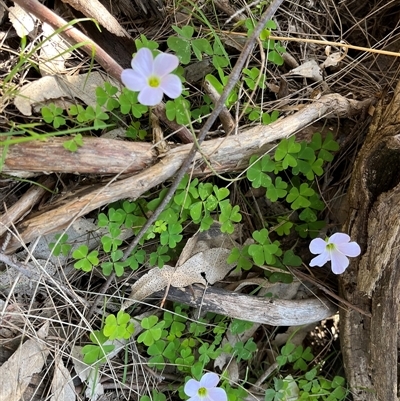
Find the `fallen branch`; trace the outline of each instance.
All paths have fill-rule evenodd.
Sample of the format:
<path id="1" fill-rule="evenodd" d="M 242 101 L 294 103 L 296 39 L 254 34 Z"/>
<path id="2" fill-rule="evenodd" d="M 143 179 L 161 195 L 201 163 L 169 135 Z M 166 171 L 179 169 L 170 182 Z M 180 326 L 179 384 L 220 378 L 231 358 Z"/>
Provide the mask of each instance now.
<path id="1" fill-rule="evenodd" d="M 15 224 L 26 215 L 27 215 L 37 202 L 41 200 L 46 191 L 50 190 L 54 187 L 55 183 L 55 177 L 41 177 L 38 181 L 38 185 L 32 185 L 27 191 L 16 203 L 6 210 L 4 214 L 0 214 L 0 236 L 2 236 L 12 224 L 16 225 Z"/>
<path id="2" fill-rule="evenodd" d="M 292 115 L 266 126 L 258 126 L 245 131 L 238 135 L 206 141 L 201 147 L 201 153 L 196 154 L 194 173 L 198 175 L 239 171 L 243 171 L 248 165 L 249 158 L 254 154 L 263 154 L 271 149 L 271 142 L 290 136 L 322 117 L 345 117 L 357 113 L 368 105 L 368 101 L 359 102 L 347 99 L 337 94 L 330 94 L 323 97 Z M 44 235 L 62 230 L 74 219 L 98 208 L 121 199 L 136 199 L 152 188 L 164 182 L 174 176 L 189 153 L 191 148 L 190 144 L 180 146 L 170 151 L 164 159 L 137 175 L 106 185 L 98 185 L 81 188 L 61 199 L 41 214 L 26 220 L 18 227 L 20 238 L 26 243 L 30 242 L 40 235 Z M 11 252 L 21 245 L 13 239 L 6 252 Z M 208 158 L 211 168 L 203 165 L 203 157 Z M 120 142 L 123 147 L 125 142 Z"/>
<path id="3" fill-rule="evenodd" d="M 400 182 L 398 168 L 400 161 L 400 140 L 398 128 L 400 121 L 400 83 L 398 83 L 392 100 L 389 105 L 384 98 L 377 107 L 366 139 L 356 161 L 348 193 L 350 212 L 344 230 L 361 245 L 362 253 L 339 278 L 340 295 L 357 308 L 370 313 L 372 317 L 367 317 L 354 309 L 340 309 L 340 332 L 344 365 L 352 396 L 355 401 L 398 401 L 398 342 L 400 283 L 400 261 L 399 257 L 400 239 Z"/>
<path id="4" fill-rule="evenodd" d="M 157 159 L 157 154 L 151 143 L 122 141 L 102 138 L 84 137 L 83 141 L 84 145 L 74 152 L 65 149 L 63 145 L 70 137 L 54 137 L 41 141 L 36 140 L 12 145 L 8 148 L 2 172 L 7 174 L 26 177 L 33 173 L 54 172 L 60 173 L 91 174 L 112 175 L 124 173 L 131 174 L 139 172 L 155 163 Z"/>
<path id="5" fill-rule="evenodd" d="M 337 311 L 337 307 L 324 297 L 299 300 L 289 300 L 257 297 L 224 290 L 216 287 L 208 287 L 205 292 L 204 289 L 196 287 L 178 288 L 171 287 L 167 295 L 167 299 L 176 302 L 184 303 L 202 310 L 219 314 L 233 318 L 249 321 L 261 324 L 266 324 L 274 326 L 297 326 L 311 323 L 331 317 Z M 162 299 L 165 294 L 163 290 L 153 295 L 161 297 Z"/>

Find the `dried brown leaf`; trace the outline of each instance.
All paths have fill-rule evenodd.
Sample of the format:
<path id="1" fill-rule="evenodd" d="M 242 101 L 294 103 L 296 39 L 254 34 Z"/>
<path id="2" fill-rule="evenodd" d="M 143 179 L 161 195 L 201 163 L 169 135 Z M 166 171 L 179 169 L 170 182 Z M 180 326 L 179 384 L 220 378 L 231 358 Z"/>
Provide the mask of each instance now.
<path id="1" fill-rule="evenodd" d="M 37 333 L 38 338 L 28 340 L 20 346 L 17 350 L 0 368 L 0 401 L 19 401 L 22 397 L 26 389 L 30 383 L 33 375 L 41 371 L 46 360 L 49 350 L 46 344 L 40 339 L 46 339 L 48 332 L 49 325 L 47 321 Z"/>
<path id="2" fill-rule="evenodd" d="M 141 300 L 155 292 L 159 291 L 170 285 L 174 287 L 185 287 L 196 283 L 207 284 L 213 284 L 223 279 L 234 266 L 227 263 L 227 259 L 231 251 L 224 248 L 213 248 L 197 253 L 180 266 L 174 267 L 166 265 L 162 268 L 155 267 L 142 277 L 133 285 L 129 299 L 123 306 L 124 310 L 134 302 L 131 300 Z"/>

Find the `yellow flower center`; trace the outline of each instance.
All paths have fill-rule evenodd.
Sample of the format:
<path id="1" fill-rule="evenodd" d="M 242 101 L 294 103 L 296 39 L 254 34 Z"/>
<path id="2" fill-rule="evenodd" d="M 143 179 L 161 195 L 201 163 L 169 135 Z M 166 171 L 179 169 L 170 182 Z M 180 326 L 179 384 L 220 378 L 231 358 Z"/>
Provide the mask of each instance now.
<path id="1" fill-rule="evenodd" d="M 207 389 L 203 387 L 201 387 L 200 389 L 199 387 L 198 394 L 201 397 L 205 397 L 207 394 Z"/>
<path id="2" fill-rule="evenodd" d="M 326 248 L 330 251 L 332 251 L 336 249 L 336 248 L 335 244 L 331 243 L 329 244 L 327 244 Z"/>
<path id="3" fill-rule="evenodd" d="M 148 79 L 148 83 L 150 87 L 157 88 L 160 84 L 160 79 L 158 77 L 154 76 L 150 76 Z"/>

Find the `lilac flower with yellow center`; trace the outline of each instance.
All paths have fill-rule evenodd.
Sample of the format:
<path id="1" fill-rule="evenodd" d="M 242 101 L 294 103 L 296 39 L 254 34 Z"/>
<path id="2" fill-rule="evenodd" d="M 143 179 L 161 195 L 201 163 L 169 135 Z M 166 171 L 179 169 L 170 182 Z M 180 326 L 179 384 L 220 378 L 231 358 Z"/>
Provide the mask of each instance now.
<path id="1" fill-rule="evenodd" d="M 347 234 L 341 233 L 336 233 L 325 240 L 318 238 L 312 240 L 309 246 L 311 253 L 320 255 L 313 258 L 310 263 L 310 266 L 322 266 L 331 260 L 331 267 L 334 274 L 341 274 L 345 271 L 349 264 L 349 260 L 348 257 L 355 257 L 360 255 L 361 251 L 360 246 L 355 242 L 350 242 L 350 238 Z"/>
<path id="2" fill-rule="evenodd" d="M 199 381 L 194 379 L 190 379 L 185 385 L 184 390 L 185 394 L 190 397 L 188 401 L 227 401 L 227 395 L 224 389 L 216 387 L 219 381 L 218 374 L 210 372 L 211 373 L 205 373 Z"/>
<path id="3" fill-rule="evenodd" d="M 139 92 L 138 101 L 145 106 L 154 106 L 160 103 L 164 94 L 173 99 L 177 98 L 182 92 L 182 84 L 177 75 L 171 74 L 172 71 L 176 69 L 179 63 L 179 59 L 175 55 L 164 53 L 160 53 L 154 59 L 152 52 L 147 48 L 142 48 L 138 50 L 131 63 L 132 69 L 126 69 L 122 71 L 121 78 L 122 82 L 129 90 Z"/>

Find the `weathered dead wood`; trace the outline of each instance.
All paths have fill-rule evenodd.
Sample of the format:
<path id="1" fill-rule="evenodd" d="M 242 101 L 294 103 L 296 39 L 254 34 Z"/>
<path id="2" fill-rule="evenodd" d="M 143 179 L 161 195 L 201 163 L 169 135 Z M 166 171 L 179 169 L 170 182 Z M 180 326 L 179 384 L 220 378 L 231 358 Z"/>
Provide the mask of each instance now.
<path id="1" fill-rule="evenodd" d="M 78 29 L 71 27 L 65 29 L 60 33 L 66 40 L 75 44 L 80 44 L 79 49 L 83 50 L 90 57 L 94 56 L 96 60 L 111 76 L 120 81 L 122 67 L 101 48 L 93 42 L 90 38 L 83 34 Z M 42 21 L 47 23 L 56 30 L 62 27 L 67 27 L 67 22 L 38 1 L 36 0 L 16 0 L 13 2 L 21 6 L 26 11 L 34 15 Z"/>
<path id="2" fill-rule="evenodd" d="M 67 28 L 67 22 L 37 0 L 15 0 L 15 3 L 22 7 L 26 11 L 34 15 L 40 20 L 47 23 L 56 30 L 65 27 L 60 33 L 68 42 L 74 45 L 79 44 L 79 49 L 85 52 L 89 57 L 93 57 L 104 69 L 112 77 L 121 83 L 121 74 L 124 69 L 120 66 L 129 67 L 130 65 L 131 57 L 134 50 L 132 46 L 134 42 L 127 43 L 122 40 L 127 38 L 121 38 L 117 44 L 115 40 L 110 39 L 104 43 L 104 39 L 106 32 L 101 33 L 100 40 L 109 48 L 109 42 L 113 43 L 111 49 L 115 51 L 109 53 L 94 41 L 72 26 Z M 181 139 L 183 143 L 192 143 L 193 141 L 191 134 L 186 128 L 168 120 L 165 113 L 165 108 L 161 105 L 155 108 L 155 112 L 160 120 L 172 128 Z M 154 7 L 159 2 L 156 0 L 146 2 L 149 8 Z M 126 6 L 122 10 L 127 11 Z"/>
<path id="3" fill-rule="evenodd" d="M 249 158 L 255 154 L 262 154 L 271 149 L 271 142 L 292 135 L 313 122 L 324 117 L 343 117 L 361 110 L 368 102 L 359 102 L 347 99 L 337 94 L 331 94 L 323 97 L 292 115 L 266 126 L 257 126 L 237 135 L 212 140 L 204 142 L 196 156 L 194 174 L 210 174 L 237 171 L 241 171 L 247 167 Z M 93 186 L 81 188 L 53 205 L 51 210 L 46 210 L 41 214 L 25 221 L 18 227 L 20 237 L 26 243 L 30 242 L 40 235 L 44 235 L 61 230 L 77 217 L 82 216 L 95 209 L 124 198 L 136 199 L 147 191 L 173 177 L 185 159 L 192 145 L 188 144 L 173 149 L 158 163 L 138 174 L 120 181 L 111 183 L 106 186 Z M 20 245 L 15 241 L 10 243 L 7 253 L 13 251 Z M 203 157 L 207 158 L 211 168 L 205 165 Z"/>
<path id="4" fill-rule="evenodd" d="M 152 112 L 165 124 L 172 130 L 173 130 L 175 135 L 177 135 L 184 144 L 193 143 L 193 135 L 188 128 L 179 124 L 174 121 L 170 121 L 166 116 L 166 110 L 165 105 L 162 101 L 159 104 L 153 107 Z"/>
<path id="5" fill-rule="evenodd" d="M 84 145 L 75 152 L 68 151 L 62 146 L 66 141 L 72 139 L 68 137 L 51 137 L 44 141 L 32 141 L 9 146 L 2 171 L 7 174 L 18 175 L 18 173 L 53 172 L 65 173 L 113 175 L 121 173 L 130 174 L 139 172 L 153 164 L 157 159 L 157 154 L 151 143 L 121 141 L 117 140 L 101 138 L 83 137 Z"/>
<path id="6" fill-rule="evenodd" d="M 157 154 L 150 143 L 130 142 L 108 139 L 84 137 L 84 145 L 75 152 L 71 152 L 63 148 L 63 143 L 71 138 L 52 137 L 44 141 L 32 141 L 13 145 L 9 147 L 3 169 L 3 173 L 18 175 L 35 172 L 45 172 L 101 174 L 106 175 L 124 173 L 136 173 L 157 162 Z M 238 135 L 207 141 L 202 147 L 203 154 L 209 158 L 213 169 L 219 173 L 224 172 L 241 171 L 246 165 L 251 155 L 262 153 L 270 149 L 268 144 L 276 140 L 289 136 L 322 117 L 348 117 L 358 112 L 368 105 L 369 101 L 360 102 L 348 100 L 341 96 L 335 94 L 324 96 L 318 101 L 310 104 L 294 114 L 278 121 L 268 126 L 258 125 Z M 172 149 L 169 158 L 180 157 L 182 152 L 186 154 L 190 147 L 185 146 Z M 197 169 L 196 174 L 213 174 L 212 170 Z M 158 117 L 164 108 L 156 106 Z M 183 128 L 177 125 L 176 129 Z M 170 173 L 169 178 L 175 173 Z M 192 135 L 185 132 L 184 135 Z"/>
<path id="7" fill-rule="evenodd" d="M 362 255 L 353 262 L 348 270 L 340 278 L 340 291 L 343 298 L 360 308 L 371 313 L 372 317 L 368 318 L 351 309 L 341 311 L 340 319 L 341 329 L 341 341 L 346 373 L 355 401 L 398 401 L 398 352 L 397 347 L 400 286 L 400 177 L 399 173 L 400 159 L 400 137 L 398 129 L 400 122 L 400 83 L 389 105 L 379 104 L 367 137 L 355 164 L 349 191 L 350 214 L 344 229 L 361 245 Z"/>
<path id="8" fill-rule="evenodd" d="M 170 287 L 166 298 L 175 302 L 181 302 L 194 307 L 201 308 L 202 311 L 208 311 L 230 317 L 262 324 L 266 324 L 276 326 L 295 326 L 307 324 L 322 320 L 330 317 L 335 314 L 338 307 L 324 297 L 299 300 L 291 300 L 267 298 L 252 296 L 224 290 L 216 287 L 208 287 L 205 292 L 203 288 L 193 286 L 193 288 L 182 288 Z M 163 299 L 165 294 L 163 290 L 152 295 Z"/>
<path id="9" fill-rule="evenodd" d="M 62 0 L 63 2 L 68 4 L 77 10 L 83 13 L 86 17 L 93 18 L 97 21 L 110 32 L 118 36 L 130 36 L 126 31 L 119 23 L 114 16 L 110 14 L 106 7 L 98 0 Z"/>
<path id="10" fill-rule="evenodd" d="M 0 236 L 2 236 L 12 224 L 16 224 L 19 220 L 29 213 L 36 203 L 41 200 L 46 191 L 51 190 L 55 184 L 55 178 L 51 176 L 49 177 L 41 177 L 38 181 L 38 185 L 32 185 L 27 191 L 16 203 L 6 210 L 4 214 L 0 214 Z"/>
<path id="11" fill-rule="evenodd" d="M 219 116 L 221 123 L 226 134 L 229 135 L 233 134 L 235 126 L 237 125 L 230 112 L 226 106 L 224 106 Z M 210 97 L 214 104 L 218 102 L 220 95 L 212 85 L 206 80 L 203 81 L 203 87 L 206 92 Z"/>

